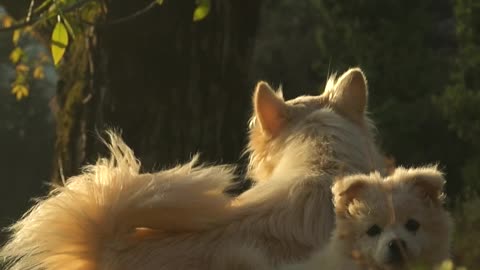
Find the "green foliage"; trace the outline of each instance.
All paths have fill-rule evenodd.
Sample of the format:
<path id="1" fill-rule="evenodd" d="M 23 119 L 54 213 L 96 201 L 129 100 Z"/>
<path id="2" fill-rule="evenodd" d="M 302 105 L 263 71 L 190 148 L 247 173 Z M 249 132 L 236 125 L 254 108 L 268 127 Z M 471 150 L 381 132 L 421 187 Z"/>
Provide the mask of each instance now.
<path id="1" fill-rule="evenodd" d="M 452 72 L 450 82 L 443 93 L 434 99 L 448 123 L 448 126 L 465 145 L 460 149 L 464 154 L 457 157 L 461 162 L 461 173 L 465 183 L 465 187 L 468 193 L 480 194 L 480 116 L 480 75 L 480 33 L 480 19 L 478 15 L 480 12 L 480 2 L 473 0 L 457 0 L 454 7 L 456 20 L 456 34 L 458 45 L 458 50 L 455 60 L 455 67 Z"/>
<path id="2" fill-rule="evenodd" d="M 471 269 L 479 269 L 480 265 L 480 246 L 478 242 L 480 238 L 480 219 L 480 213 L 478 210 L 480 207 L 480 197 L 476 196 L 472 196 L 465 201 L 458 205 L 457 209 L 454 210 L 453 216 L 455 223 L 454 243 L 453 256 L 457 262 L 467 266 Z"/>
<path id="3" fill-rule="evenodd" d="M 443 1 L 430 0 L 422 1 L 413 0 L 397 1 L 352 1 L 314 0 L 304 1 L 286 0 L 272 1 L 266 2 L 261 18 L 263 22 L 255 55 L 256 61 L 254 73 L 257 79 L 266 79 L 284 86 L 286 97 L 303 94 L 310 89 L 312 94 L 318 94 L 329 73 L 342 71 L 352 66 L 359 66 L 365 70 L 369 83 L 369 108 L 379 129 L 380 141 L 385 154 L 393 156 L 399 165 L 409 166 L 439 163 L 441 168 L 445 169 L 448 176 L 447 190 L 451 198 L 460 196 L 463 182 L 462 171 L 462 150 L 467 146 L 465 141 L 459 139 L 435 101 L 435 97 L 443 93 L 449 81 L 455 51 L 447 44 L 456 38 L 452 35 L 443 37 L 450 29 L 443 26 L 454 16 L 450 6 L 440 6 Z M 441 12 L 431 12 L 438 5 Z"/>
<path id="4" fill-rule="evenodd" d="M 78 35 L 82 34 L 90 27 L 83 22 L 95 23 L 97 19 L 101 16 L 101 4 L 96 1 L 87 2 L 75 9 L 74 12 L 66 13 L 65 10 L 73 11 L 69 9 L 74 5 L 81 1 L 79 0 L 46 0 L 43 4 L 47 3 L 48 8 L 43 15 L 48 18 L 44 25 L 50 28 L 53 25 L 50 44 L 52 56 L 55 66 L 58 67 L 61 59 L 63 58 L 64 54 L 68 47 L 69 43 L 69 36 L 73 39 Z"/>

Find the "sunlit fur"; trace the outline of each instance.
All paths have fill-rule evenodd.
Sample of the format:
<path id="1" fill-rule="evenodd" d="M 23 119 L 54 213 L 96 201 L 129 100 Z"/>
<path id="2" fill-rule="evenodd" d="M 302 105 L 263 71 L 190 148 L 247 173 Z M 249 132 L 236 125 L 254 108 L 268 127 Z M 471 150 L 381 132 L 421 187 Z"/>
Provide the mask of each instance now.
<path id="1" fill-rule="evenodd" d="M 320 247 L 327 242 L 334 225 L 330 187 L 336 177 L 353 173 L 366 173 L 376 170 L 383 174 L 385 165 L 375 146 L 373 135 L 374 127 L 365 110 L 358 113 L 359 117 L 355 119 L 343 114 L 335 100 L 342 94 L 348 97 L 354 89 L 348 85 L 353 76 L 360 77 L 367 93 L 366 80 L 360 69 L 356 68 L 347 71 L 338 79 L 334 76 L 330 77 L 321 96 L 302 96 L 285 102 L 287 121 L 281 133 L 273 137 L 263 130 L 255 113 L 250 121 L 250 138 L 248 148 L 250 156 L 250 175 L 258 184 L 237 200 L 262 200 L 275 205 L 271 207 L 293 209 L 285 213 L 287 219 L 285 236 L 277 236 L 281 239 L 291 238 L 290 234 L 295 233 L 294 241 L 288 242 L 290 252 L 302 251 L 296 257 L 305 256 L 304 251 Z M 277 92 L 277 97 L 283 101 L 283 94 Z M 361 103 L 361 99 L 353 101 Z M 280 219 L 278 223 L 286 223 Z M 276 258 L 278 254 L 270 254 Z M 274 195 L 278 200 L 272 200 Z M 285 179 L 283 183 L 278 180 Z M 343 89 L 338 88 L 343 85 Z"/>
<path id="2" fill-rule="evenodd" d="M 230 202 L 222 193 L 232 176 L 232 168 L 224 166 L 203 168 L 195 166 L 196 158 L 189 164 L 169 170 L 151 174 L 139 174 L 140 164 L 135 158 L 132 152 L 117 135 L 112 133 L 110 147 L 112 157 L 108 159 L 100 159 L 95 165 L 86 167 L 81 175 L 69 179 L 64 187 L 57 187 L 26 214 L 24 218 L 11 227 L 13 234 L 11 239 L 1 251 L 1 256 L 12 261 L 12 269 L 24 270 L 34 269 L 136 269 L 133 265 L 142 266 L 142 261 L 154 255 L 155 251 L 144 249 L 149 245 L 148 241 L 140 242 L 151 237 L 152 232 L 143 228 L 145 218 L 149 224 L 154 218 L 159 230 L 169 232 L 178 231 L 201 230 L 213 227 L 216 221 L 220 223 Z M 151 212 L 155 212 L 156 216 L 148 216 Z"/>
<path id="3" fill-rule="evenodd" d="M 100 159 L 95 165 L 87 167 L 85 172 L 68 180 L 64 187 L 58 187 L 43 199 L 18 222 L 13 225 L 11 239 L 0 253 L 10 264 L 12 270 L 57 270 L 61 269 L 84 270 L 104 269 L 108 270 L 139 269 L 262 269 L 282 263 L 302 260 L 326 243 L 333 228 L 334 218 L 330 186 L 338 175 L 368 172 L 384 168 L 373 141 L 372 124 L 363 111 L 354 119 L 343 113 L 340 104 L 334 102 L 340 95 L 338 85 L 350 82 L 352 74 L 365 80 L 359 69 L 349 71 L 336 81 L 332 77 L 324 94 L 316 97 L 301 97 L 287 102 L 288 119 L 276 137 L 269 136 L 254 122 L 252 126 L 249 147 L 251 157 L 250 174 L 257 182 L 252 188 L 236 198 L 227 197 L 222 191 L 231 183 L 233 168 L 226 166 L 197 167 L 194 162 L 169 170 L 145 174 L 139 172 L 140 165 L 131 151 L 117 135 L 111 134 L 110 148 L 113 156 L 109 159 Z M 341 89 L 344 93 L 349 94 L 349 89 Z"/>
<path id="4" fill-rule="evenodd" d="M 323 94 L 318 96 L 301 96 L 285 102 L 287 112 L 288 122 L 284 132 L 278 136 L 273 138 L 264 133 L 255 114 L 251 118 L 249 123 L 250 131 L 250 138 L 247 150 L 250 156 L 249 174 L 256 181 L 264 181 L 270 179 L 276 168 L 283 168 L 280 164 L 285 155 L 300 155 L 311 162 L 314 168 L 321 171 L 336 169 L 330 166 L 345 166 L 341 169 L 347 172 L 366 172 L 376 169 L 384 170 L 385 165 L 378 153 L 374 143 L 373 133 L 375 128 L 366 111 L 360 114 L 361 120 L 357 121 L 350 119 L 337 110 L 333 101 L 339 91 L 336 87 L 338 80 L 334 74 L 328 80 Z M 287 145 L 300 144 L 310 144 L 309 150 L 305 153 L 291 149 L 287 149 Z M 349 78 L 343 78 L 351 72 L 361 72 L 357 67 L 346 72 L 339 80 L 349 80 Z M 283 95 L 280 89 L 276 95 L 283 100 Z M 321 145 L 320 150 L 315 146 Z"/>
<path id="5" fill-rule="evenodd" d="M 420 264 L 429 269 L 449 258 L 450 237 L 452 224 L 449 214 L 442 206 L 443 200 L 442 190 L 444 182 L 442 174 L 433 166 L 413 169 L 397 168 L 391 177 L 383 178 L 377 173 L 366 175 L 353 175 L 339 181 L 333 188 L 335 198 L 336 226 L 331 240 L 327 247 L 314 256 L 306 264 L 287 267 L 283 270 L 337 269 L 342 270 L 377 269 L 385 270 L 404 269 Z M 393 240 L 405 241 L 405 248 L 401 249 L 403 259 L 399 262 L 392 262 L 388 243 Z M 405 227 L 409 219 L 418 220 L 419 226 L 417 231 L 410 231 Z M 374 223 L 382 229 L 378 235 L 369 236 L 367 232 Z"/>

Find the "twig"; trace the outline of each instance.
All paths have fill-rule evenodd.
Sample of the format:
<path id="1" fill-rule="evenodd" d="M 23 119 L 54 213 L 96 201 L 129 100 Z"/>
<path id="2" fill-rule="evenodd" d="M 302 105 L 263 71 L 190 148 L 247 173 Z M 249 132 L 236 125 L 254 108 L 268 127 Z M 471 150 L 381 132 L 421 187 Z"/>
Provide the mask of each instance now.
<path id="1" fill-rule="evenodd" d="M 102 23 L 94 23 L 83 20 L 80 22 L 93 26 L 100 26 L 100 27 L 113 25 L 118 24 L 129 21 L 146 13 L 159 4 L 154 0 L 145 7 L 129 15 L 110 21 Z M 32 25 L 37 22 L 47 18 L 46 14 L 36 15 L 32 16 L 30 8 L 29 10 L 29 15 L 24 22 L 13 25 L 9 27 L 4 28 L 0 28 L 0 32 L 7 32 L 16 30 L 27 26 Z M 74 11 L 80 7 L 88 2 L 93 0 L 82 0 L 68 7 L 62 9 L 62 13 L 68 13 Z M 34 0 L 31 1 L 31 7 L 33 7 Z"/>
<path id="2" fill-rule="evenodd" d="M 25 21 L 28 22 L 31 20 L 32 13 L 34 5 L 35 0 L 31 0 L 28 11 Z"/>
<path id="3" fill-rule="evenodd" d="M 92 26 L 106 27 L 107 26 L 118 24 L 131 20 L 139 16 L 144 14 L 149 11 L 153 8 L 158 5 L 157 1 L 154 0 L 145 7 L 127 16 L 116 19 L 113 20 L 100 23 L 96 23 L 92 22 L 82 19 L 80 19 L 80 22 L 87 25 Z"/>
<path id="4" fill-rule="evenodd" d="M 131 14 L 124 17 L 119 18 L 114 20 L 105 22 L 106 23 L 98 24 L 101 26 L 106 26 L 110 25 L 119 24 L 133 19 L 137 17 L 146 13 L 159 4 L 155 0 L 153 1 L 145 7 Z"/>

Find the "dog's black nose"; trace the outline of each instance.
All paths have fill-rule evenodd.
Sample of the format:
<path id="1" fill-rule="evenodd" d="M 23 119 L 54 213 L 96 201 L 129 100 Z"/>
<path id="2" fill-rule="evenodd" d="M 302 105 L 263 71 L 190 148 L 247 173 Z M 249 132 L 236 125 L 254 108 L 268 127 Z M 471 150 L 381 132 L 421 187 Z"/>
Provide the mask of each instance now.
<path id="1" fill-rule="evenodd" d="M 394 263 L 403 262 L 406 256 L 406 254 L 407 246 L 405 241 L 400 239 L 392 239 L 388 244 L 389 251 L 390 255 L 390 261 Z"/>

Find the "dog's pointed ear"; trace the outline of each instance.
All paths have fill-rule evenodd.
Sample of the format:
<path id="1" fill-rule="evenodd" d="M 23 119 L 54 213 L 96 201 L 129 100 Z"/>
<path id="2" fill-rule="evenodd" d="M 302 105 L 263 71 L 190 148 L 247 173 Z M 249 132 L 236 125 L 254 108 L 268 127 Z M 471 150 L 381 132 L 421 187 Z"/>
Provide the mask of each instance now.
<path id="1" fill-rule="evenodd" d="M 406 170 L 404 169 L 407 175 L 404 177 L 400 178 L 400 181 L 405 181 L 409 182 L 412 186 L 420 195 L 423 199 L 432 204 L 436 206 L 440 206 L 443 204 L 445 196 L 443 190 L 446 181 L 441 171 L 439 171 L 435 165 L 430 167 L 425 167 Z"/>
<path id="2" fill-rule="evenodd" d="M 328 92 L 330 101 L 338 111 L 355 121 L 362 121 L 367 107 L 368 96 L 367 81 L 364 74 L 360 68 L 352 68 L 345 72 L 336 82 L 332 90 Z"/>
<path id="3" fill-rule="evenodd" d="M 266 82 L 260 81 L 256 86 L 253 99 L 253 104 L 255 112 L 255 116 L 263 131 L 270 136 L 274 137 L 277 136 L 287 123 L 287 106 L 284 101 L 281 92 L 275 93 L 271 87 Z"/>
<path id="4" fill-rule="evenodd" d="M 365 175 L 353 175 L 338 179 L 337 179 L 332 187 L 333 198 L 335 210 L 336 214 L 348 214 L 348 207 L 354 200 L 358 198 L 361 193 L 369 184 L 368 177 Z"/>

